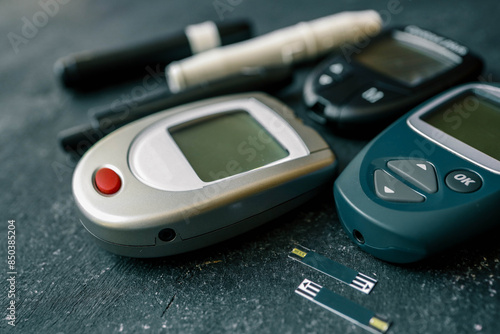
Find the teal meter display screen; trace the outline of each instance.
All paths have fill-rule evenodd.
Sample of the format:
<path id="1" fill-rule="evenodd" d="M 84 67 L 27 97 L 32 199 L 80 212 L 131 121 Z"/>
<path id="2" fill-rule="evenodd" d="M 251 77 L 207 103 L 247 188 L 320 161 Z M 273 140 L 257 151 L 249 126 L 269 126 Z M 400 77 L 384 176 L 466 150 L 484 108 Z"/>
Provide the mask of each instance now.
<path id="1" fill-rule="evenodd" d="M 200 179 L 205 182 L 211 182 L 258 168 L 287 157 L 289 153 L 267 130 L 248 113 L 242 110 L 218 114 L 208 118 L 203 118 L 196 121 L 170 128 L 169 132 L 172 137 Z"/>
<path id="2" fill-rule="evenodd" d="M 422 120 L 451 136 L 476 149 L 500 161 L 500 126 L 500 106 L 485 98 L 476 94 L 469 93 L 459 97 L 445 106 L 425 115 L 421 116 Z"/>
<path id="3" fill-rule="evenodd" d="M 401 81 L 411 86 L 414 86 L 455 66 L 457 61 L 422 45 L 415 46 L 411 43 L 406 41 L 396 39 L 396 37 L 388 37 L 371 45 L 361 53 L 355 56 L 356 60 L 369 68 L 396 80 Z"/>

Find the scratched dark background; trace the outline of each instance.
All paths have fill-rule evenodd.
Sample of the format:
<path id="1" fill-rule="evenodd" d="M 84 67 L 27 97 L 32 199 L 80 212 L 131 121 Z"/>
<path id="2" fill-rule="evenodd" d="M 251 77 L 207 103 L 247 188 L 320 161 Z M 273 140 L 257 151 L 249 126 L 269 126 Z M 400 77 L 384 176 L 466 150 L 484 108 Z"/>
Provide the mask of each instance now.
<path id="1" fill-rule="evenodd" d="M 65 128 L 87 122 L 87 111 L 97 106 L 108 104 L 131 92 L 137 81 L 87 94 L 76 93 L 63 89 L 53 74 L 52 67 L 56 59 L 72 52 L 123 45 L 157 37 L 190 24 L 220 18 L 214 3 L 223 9 L 222 18 L 250 18 L 258 35 L 298 22 L 341 11 L 373 8 L 382 12 L 386 25 L 413 23 L 459 40 L 483 56 L 486 63 L 484 78 L 491 82 L 500 77 L 500 50 L 498 46 L 498 1 L 401 1 L 399 14 L 387 15 L 389 0 L 377 1 L 204 0 L 160 1 L 61 1 L 43 25 L 15 48 L 8 39 L 9 32 L 22 36 L 22 26 L 47 8 L 42 1 L 0 1 L 0 213 L 0 333 L 11 333 L 366 333 L 362 329 L 295 294 L 294 290 L 304 278 L 308 278 L 392 320 L 391 333 L 500 333 L 500 256 L 499 229 L 423 262 L 402 266 L 382 262 L 361 251 L 347 238 L 340 226 L 329 187 L 313 201 L 249 233 L 212 247 L 180 256 L 150 260 L 142 260 L 119 257 L 98 248 L 77 220 L 77 209 L 71 195 L 71 178 L 75 163 L 57 147 L 56 134 Z M 287 253 L 295 243 L 300 243 L 361 272 L 378 278 L 379 282 L 370 295 L 364 295 L 287 258 Z M 17 244 L 16 327 L 7 325 L 7 220 L 16 219 Z M 312 123 L 323 135 L 338 155 L 341 170 L 366 142 L 343 138 Z M 309 67 L 298 70 L 293 85 L 278 95 L 309 123 L 301 99 L 301 86 Z"/>

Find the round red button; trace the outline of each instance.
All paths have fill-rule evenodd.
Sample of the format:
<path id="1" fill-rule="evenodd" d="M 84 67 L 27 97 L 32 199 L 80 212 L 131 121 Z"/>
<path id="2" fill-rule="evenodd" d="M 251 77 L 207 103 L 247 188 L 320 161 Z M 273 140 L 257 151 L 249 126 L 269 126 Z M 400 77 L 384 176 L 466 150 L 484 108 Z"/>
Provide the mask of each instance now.
<path id="1" fill-rule="evenodd" d="M 121 180 L 119 176 L 116 172 L 109 168 L 100 168 L 95 174 L 94 178 L 95 184 L 97 188 L 101 193 L 109 195 L 116 193 L 121 187 Z"/>

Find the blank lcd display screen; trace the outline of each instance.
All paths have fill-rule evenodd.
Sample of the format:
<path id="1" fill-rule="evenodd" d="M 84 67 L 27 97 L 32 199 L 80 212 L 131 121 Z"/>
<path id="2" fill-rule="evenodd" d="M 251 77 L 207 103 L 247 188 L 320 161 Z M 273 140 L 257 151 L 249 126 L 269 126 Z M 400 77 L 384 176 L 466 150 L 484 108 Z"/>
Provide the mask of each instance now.
<path id="1" fill-rule="evenodd" d="M 451 68 L 456 65 L 457 61 L 435 50 L 443 48 L 438 46 L 432 49 L 429 41 L 419 41 L 419 37 L 413 36 L 399 39 L 397 35 L 404 36 L 409 35 L 401 32 L 393 36 L 388 36 L 370 45 L 360 53 L 353 58 L 360 63 L 373 70 L 411 86 L 415 86 L 426 80 L 439 74 Z M 420 43 L 411 43 L 412 40 Z"/>
<path id="2" fill-rule="evenodd" d="M 461 96 L 443 107 L 422 116 L 421 119 L 431 125 L 466 144 L 484 153 L 497 160 L 500 160 L 500 106 L 488 99 L 480 95 L 468 93 Z"/>
<path id="3" fill-rule="evenodd" d="M 268 131 L 247 112 L 241 110 L 213 115 L 168 129 L 170 134 L 200 179 L 205 182 L 210 182 L 258 168 L 287 157 L 289 153 Z"/>

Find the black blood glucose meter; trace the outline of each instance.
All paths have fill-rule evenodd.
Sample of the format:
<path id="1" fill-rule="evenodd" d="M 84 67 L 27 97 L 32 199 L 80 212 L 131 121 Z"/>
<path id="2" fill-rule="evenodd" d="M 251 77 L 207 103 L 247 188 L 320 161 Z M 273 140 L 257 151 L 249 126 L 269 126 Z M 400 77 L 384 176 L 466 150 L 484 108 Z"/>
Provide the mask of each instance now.
<path id="1" fill-rule="evenodd" d="M 461 83 L 477 80 L 483 66 L 481 59 L 460 43 L 413 25 L 385 31 L 368 42 L 364 48 L 348 47 L 341 48 L 342 53 L 326 60 L 317 66 L 306 80 L 303 93 L 305 102 L 310 109 L 309 115 L 318 122 L 327 123 L 335 129 L 351 131 L 357 135 L 365 132 L 372 133 L 382 129 L 411 108 L 440 92 Z"/>
<path id="2" fill-rule="evenodd" d="M 320 185 L 333 178 L 336 160 L 326 142 L 311 128 L 303 125 L 284 104 L 262 93 L 249 93 L 206 100 L 163 111 L 120 128 L 100 141 L 83 156 L 75 170 L 73 178 L 73 195 L 82 214 L 81 222 L 103 248 L 118 254 L 135 257 L 157 257 L 180 253 L 204 247 L 240 234 L 290 210 L 313 196 Z"/>
<path id="3" fill-rule="evenodd" d="M 353 160 L 340 175 L 334 185 L 334 195 L 340 220 L 348 235 L 364 250 L 383 260 L 402 263 L 420 260 L 436 252 L 443 250 L 500 224 L 500 85 L 477 84 L 473 83 L 454 88 L 420 105 L 401 118 L 369 143 Z"/>

